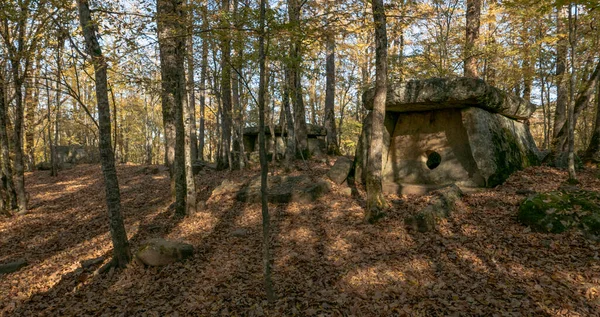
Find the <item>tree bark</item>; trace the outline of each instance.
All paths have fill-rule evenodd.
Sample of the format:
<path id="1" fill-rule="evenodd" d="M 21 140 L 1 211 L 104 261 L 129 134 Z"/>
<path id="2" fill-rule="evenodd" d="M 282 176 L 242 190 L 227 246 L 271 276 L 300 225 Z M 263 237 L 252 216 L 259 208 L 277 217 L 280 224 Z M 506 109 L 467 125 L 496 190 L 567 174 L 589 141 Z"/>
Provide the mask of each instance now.
<path id="1" fill-rule="evenodd" d="M 206 96 L 207 96 L 206 89 L 207 72 L 208 62 L 208 41 L 206 37 L 205 33 L 202 33 L 202 51 L 200 87 L 201 92 L 200 99 L 200 114 L 199 133 L 198 137 L 199 141 L 198 146 L 198 160 L 204 160 L 205 134 L 205 118 Z M 208 22 L 207 11 L 206 7 L 202 7 L 202 28 L 206 30 L 208 27 Z M 208 159 L 210 160 L 210 155 Z"/>
<path id="2" fill-rule="evenodd" d="M 567 122 L 567 106 L 569 95 L 568 96 L 567 82 L 565 74 L 566 69 L 567 49 L 567 37 L 562 34 L 564 26 L 562 19 L 562 7 L 559 7 L 557 11 L 557 33 L 558 37 L 556 53 L 556 75 L 557 95 L 555 112 L 554 116 L 553 135 L 551 150 L 555 153 L 561 153 L 565 151 L 566 129 L 564 129 L 565 125 Z"/>
<path id="3" fill-rule="evenodd" d="M 288 11 L 290 24 L 293 31 L 292 42 L 290 48 L 290 57 L 291 61 L 290 66 L 290 94 L 294 109 L 294 117 L 296 144 L 296 149 L 302 157 L 306 158 L 308 154 L 307 126 L 306 121 L 306 114 L 303 98 L 303 94 L 301 80 L 301 70 L 302 61 L 301 50 L 302 44 L 300 19 L 301 13 L 301 5 L 300 0 L 288 0 Z"/>
<path id="4" fill-rule="evenodd" d="M 25 97 L 26 109 L 25 119 L 26 123 L 25 128 L 25 137 L 27 170 L 32 172 L 35 168 L 35 145 L 34 141 L 35 125 L 35 110 L 38 104 L 38 86 L 39 58 L 35 68 L 36 69 L 29 69 L 26 81 Z"/>
<path id="5" fill-rule="evenodd" d="M 372 130 L 369 150 L 368 153 L 368 163 L 366 179 L 367 197 L 367 208 L 365 217 L 368 222 L 373 223 L 383 216 L 383 210 L 386 204 L 382 190 L 382 167 L 383 135 L 387 86 L 387 38 L 385 8 L 384 10 L 383 0 L 371 0 L 375 27 L 376 57 L 376 77 L 374 103 L 372 114 Z"/>
<path id="6" fill-rule="evenodd" d="M 282 98 L 283 111 L 285 112 L 287 135 L 286 143 L 285 166 L 286 170 L 290 172 L 292 161 L 294 158 L 296 152 L 296 148 L 294 122 L 291 109 L 289 89 L 290 81 L 289 79 L 290 75 L 289 69 L 285 68 L 284 71 L 283 89 Z"/>
<path id="7" fill-rule="evenodd" d="M 475 53 L 476 42 L 479 36 L 481 4 L 481 0 L 467 0 L 466 3 L 467 8 L 466 15 L 466 39 L 465 48 L 464 71 L 464 76 L 475 78 L 479 77 L 477 67 L 477 60 L 475 56 L 476 52 Z"/>
<path id="8" fill-rule="evenodd" d="M 325 109 L 325 127 L 327 132 L 326 141 L 328 154 L 332 154 L 336 155 L 339 154 L 337 139 L 337 133 L 336 128 L 334 106 L 335 108 L 335 87 L 336 83 L 335 78 L 335 38 L 333 34 L 328 33 L 326 47 L 327 51 L 326 64 L 326 86 Z"/>
<path id="9" fill-rule="evenodd" d="M 218 158 L 217 163 L 217 169 L 221 170 L 232 167 L 231 139 L 232 119 L 232 107 L 231 84 L 231 39 L 228 32 L 230 31 L 226 30 L 222 35 L 221 44 L 221 90 L 222 110 L 221 117 L 222 132 L 221 136 L 222 140 L 221 145 L 221 154 Z M 225 29 L 229 29 L 230 25 L 226 17 L 229 13 L 230 4 L 229 0 L 222 0 L 222 4 L 221 8 L 223 17 L 220 25 Z"/>
<path id="10" fill-rule="evenodd" d="M 188 25 L 187 46 L 187 62 L 188 78 L 187 82 L 188 86 L 188 97 L 189 99 L 188 104 L 190 120 L 189 124 L 191 129 L 189 133 L 190 141 L 190 148 L 192 160 L 195 161 L 198 156 L 198 147 L 196 131 L 196 108 L 195 85 L 194 72 L 195 68 L 194 59 L 194 43 L 193 39 L 194 23 L 193 25 L 194 17 L 194 10 L 193 3 L 189 0 L 187 2 Z"/>
<path id="11" fill-rule="evenodd" d="M 260 19 L 259 48 L 259 94 L 258 98 L 259 116 L 259 153 L 261 169 L 261 193 L 262 215 L 263 243 L 263 260 L 264 282 L 267 299 L 269 303 L 273 303 L 275 299 L 271 275 L 270 235 L 270 217 L 268 207 L 268 198 L 267 186 L 268 166 L 266 154 L 265 139 L 265 103 L 266 85 L 265 62 L 266 58 L 265 47 L 265 0 L 260 0 Z"/>
<path id="12" fill-rule="evenodd" d="M 99 133 L 100 137 L 99 147 L 106 192 L 106 199 L 109 218 L 109 224 L 111 236 L 113 244 L 113 257 L 112 264 L 117 267 L 123 268 L 131 261 L 131 254 L 122 216 L 121 211 L 121 206 L 120 193 L 113 150 L 111 144 L 111 131 L 110 108 L 108 98 L 107 64 L 96 36 L 96 26 L 92 21 L 88 1 L 86 0 L 78 0 L 79 14 L 80 23 L 85 40 L 87 50 L 94 67 L 96 91 L 96 99 L 98 110 Z"/>
<path id="13" fill-rule="evenodd" d="M 576 75 L 575 71 L 576 67 L 575 63 L 576 45 L 576 41 L 577 29 L 576 25 L 577 21 L 577 12 L 575 13 L 575 17 L 573 17 L 573 2 L 569 6 L 569 13 L 568 17 L 569 21 L 569 41 L 571 50 L 570 55 L 571 68 L 570 79 L 568 113 L 568 169 L 569 179 L 572 183 L 577 181 L 575 167 L 574 140 L 575 118 L 575 85 Z M 577 10 L 577 6 L 575 6 L 575 10 Z"/>
<path id="14" fill-rule="evenodd" d="M 18 203 L 13 176 L 12 166 L 10 160 L 9 143 L 9 139 L 7 131 L 7 114 L 5 88 L 5 81 L 2 70 L 0 72 L 0 147 L 2 159 L 1 162 L 1 167 L 3 176 L 2 181 L 2 185 L 5 189 L 7 198 L 7 202 L 4 204 L 4 208 L 9 210 L 12 214 L 12 210 L 18 209 Z"/>
<path id="15" fill-rule="evenodd" d="M 165 112 L 173 116 L 168 128 L 175 131 L 168 131 L 165 125 L 165 133 L 169 132 L 175 135 L 173 173 L 172 184 L 174 181 L 175 195 L 175 215 L 182 218 L 188 214 L 186 202 L 187 190 L 186 176 L 185 129 L 183 117 L 184 107 L 187 107 L 185 85 L 186 83 L 184 61 L 186 54 L 185 40 L 186 20 L 182 2 L 178 0 L 158 0 L 157 5 L 157 21 L 161 67 L 163 116 Z"/>

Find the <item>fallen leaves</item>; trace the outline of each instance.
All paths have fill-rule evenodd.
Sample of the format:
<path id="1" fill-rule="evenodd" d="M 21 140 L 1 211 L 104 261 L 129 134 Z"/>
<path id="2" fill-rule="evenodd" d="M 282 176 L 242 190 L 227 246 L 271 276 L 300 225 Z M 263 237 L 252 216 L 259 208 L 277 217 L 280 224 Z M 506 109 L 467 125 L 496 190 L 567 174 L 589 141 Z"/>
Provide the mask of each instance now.
<path id="1" fill-rule="evenodd" d="M 181 221 L 171 218 L 168 175 L 164 172 L 148 175 L 141 166 L 125 165 L 118 168 L 127 230 L 134 250 L 145 239 L 157 237 L 186 241 L 194 245 L 196 252 L 192 259 L 160 268 L 145 268 L 136 265 L 102 276 L 95 276 L 81 270 L 81 261 L 104 256 L 108 261 L 111 247 L 105 210 L 103 185 L 99 166 L 78 166 L 52 179 L 44 171 L 26 175 L 31 198 L 31 212 L 25 216 L 0 219 L 0 262 L 26 257 L 30 265 L 0 279 L 0 315 L 101 315 L 154 316 L 175 315 L 245 315 L 249 316 L 314 315 L 352 316 L 399 315 L 493 315 L 501 312 L 506 315 L 588 316 L 600 314 L 600 266 L 598 260 L 599 245 L 573 230 L 559 235 L 535 233 L 516 223 L 516 212 L 524 193 L 555 191 L 567 177 L 566 172 L 544 167 L 532 168 L 516 173 L 503 186 L 466 195 L 453 214 L 430 233 L 410 233 L 405 230 L 404 218 L 423 208 L 432 197 L 387 197 L 392 204 L 387 217 L 374 226 L 363 222 L 364 192 L 359 188 L 359 197 L 344 196 L 342 186 L 333 185 L 332 191 L 314 203 L 270 205 L 273 224 L 273 277 L 279 300 L 272 306 L 266 305 L 262 284 L 260 205 L 239 203 L 227 195 L 211 197 L 211 191 L 227 178 L 237 182 L 248 182 L 258 171 L 210 172 L 198 178 L 199 199 L 205 203 L 202 211 Z M 588 190 L 600 190 L 600 182 L 590 169 L 580 174 L 581 186 Z M 324 164 L 311 162 L 309 170 L 303 172 L 319 178 L 328 171 Z M 244 234 L 232 234 L 242 229 Z"/>

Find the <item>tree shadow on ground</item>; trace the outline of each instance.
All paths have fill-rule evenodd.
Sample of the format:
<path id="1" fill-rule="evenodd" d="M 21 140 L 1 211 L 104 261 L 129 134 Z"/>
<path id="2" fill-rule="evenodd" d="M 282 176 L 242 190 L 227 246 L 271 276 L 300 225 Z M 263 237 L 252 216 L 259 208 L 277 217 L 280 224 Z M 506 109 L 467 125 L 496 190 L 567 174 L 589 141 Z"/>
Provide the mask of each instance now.
<path id="1" fill-rule="evenodd" d="M 549 235 L 526 232 L 515 220 L 516 208 L 522 197 L 515 196 L 510 184 L 502 189 L 469 195 L 463 199 L 461 208 L 440 224 L 435 232 L 422 233 L 408 232 L 404 225 L 404 218 L 427 204 L 428 197 L 411 197 L 393 205 L 386 218 L 374 225 L 363 223 L 363 208 L 353 199 L 337 193 L 337 189 L 313 203 L 270 204 L 272 219 L 273 280 L 279 299 L 272 307 L 266 304 L 262 283 L 262 245 L 260 204 L 242 204 L 229 197 L 208 200 L 205 210 L 160 233 L 193 242 L 197 252 L 191 260 L 161 268 L 133 267 L 106 277 L 87 280 L 74 290 L 75 275 L 67 276 L 63 286 L 55 286 L 42 298 L 36 297 L 18 308 L 24 314 L 38 308 L 47 310 L 47 315 L 87 314 L 168 315 L 176 312 L 182 315 L 320 315 L 390 316 L 492 315 L 499 312 L 515 315 L 598 315 L 598 297 L 593 291 L 600 279 L 592 245 L 577 234 Z M 528 186 L 533 186 L 549 176 L 547 172 L 531 179 Z M 238 229 L 245 229 L 242 235 L 233 234 Z M 144 228 L 151 230 L 152 221 Z"/>

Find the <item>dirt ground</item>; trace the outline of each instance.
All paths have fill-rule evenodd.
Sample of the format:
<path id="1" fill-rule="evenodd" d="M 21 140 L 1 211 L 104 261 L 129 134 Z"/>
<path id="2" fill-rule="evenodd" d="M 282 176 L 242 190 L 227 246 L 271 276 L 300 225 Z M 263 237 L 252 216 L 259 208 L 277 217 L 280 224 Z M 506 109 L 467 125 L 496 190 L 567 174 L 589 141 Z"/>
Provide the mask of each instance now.
<path id="1" fill-rule="evenodd" d="M 534 233 L 516 221 L 518 205 L 527 196 L 516 194 L 517 190 L 549 191 L 557 189 L 567 178 L 566 172 L 544 167 L 531 168 L 515 174 L 501 187 L 468 194 L 450 218 L 440 223 L 437 232 L 419 233 L 406 231 L 403 219 L 426 205 L 430 197 L 387 196 L 392 208 L 376 226 L 363 223 L 364 191 L 353 198 L 343 194 L 343 187 L 334 185 L 332 191 L 314 203 L 270 205 L 272 221 L 273 278 L 278 299 L 274 305 L 267 305 L 262 287 L 261 232 L 260 204 L 242 204 L 230 196 L 208 197 L 224 178 L 246 180 L 256 175 L 258 170 L 239 172 L 210 172 L 197 178 L 203 210 L 183 220 L 174 219 L 169 197 L 169 182 L 166 170 L 154 175 L 142 166 L 124 165 L 118 168 L 126 227 L 133 251 L 146 239 L 156 237 L 183 240 L 194 245 L 196 252 L 192 259 L 161 268 L 146 268 L 136 265 L 100 276 L 80 270 L 80 261 L 101 256 L 110 257 L 111 248 L 100 166 L 85 165 L 62 171 L 56 179 L 41 171 L 26 175 L 31 209 L 27 215 L 0 219 L 0 263 L 24 257 L 30 264 L 16 273 L 0 276 L 0 316 L 274 316 L 444 316 L 448 315 L 497 316 L 600 316 L 600 280 L 599 243 L 586 240 L 577 230 L 558 235 Z M 582 188 L 600 191 L 600 182 L 594 169 L 580 172 Z M 312 162 L 307 173 L 316 178 L 324 174 L 328 167 L 323 163 Z M 239 228 L 246 229 L 247 235 L 231 234 Z"/>

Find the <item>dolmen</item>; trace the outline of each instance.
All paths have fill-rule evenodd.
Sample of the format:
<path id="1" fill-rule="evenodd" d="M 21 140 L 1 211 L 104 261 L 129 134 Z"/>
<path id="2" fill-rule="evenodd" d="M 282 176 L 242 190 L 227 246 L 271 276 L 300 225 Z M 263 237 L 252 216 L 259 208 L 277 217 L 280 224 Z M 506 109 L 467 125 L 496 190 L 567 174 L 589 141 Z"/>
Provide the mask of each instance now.
<path id="1" fill-rule="evenodd" d="M 527 121 L 536 109 L 534 104 L 487 84 L 483 80 L 470 78 L 433 78 L 424 80 L 414 80 L 388 86 L 386 106 L 383 152 L 383 183 L 385 192 L 403 194 L 419 194 L 452 184 L 462 187 L 493 187 L 503 182 L 515 171 L 540 163 L 540 153 L 529 130 Z M 371 121 L 371 111 L 373 107 L 374 89 L 370 89 L 363 94 L 363 105 L 369 112 L 364 121 L 355 159 L 355 180 L 365 181 L 370 136 L 373 128 Z"/>

